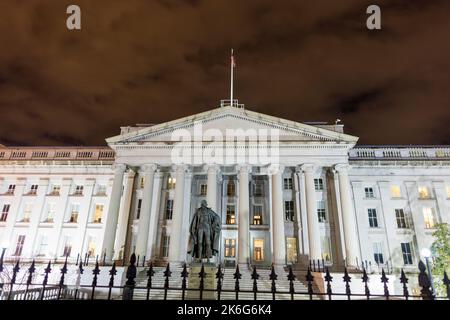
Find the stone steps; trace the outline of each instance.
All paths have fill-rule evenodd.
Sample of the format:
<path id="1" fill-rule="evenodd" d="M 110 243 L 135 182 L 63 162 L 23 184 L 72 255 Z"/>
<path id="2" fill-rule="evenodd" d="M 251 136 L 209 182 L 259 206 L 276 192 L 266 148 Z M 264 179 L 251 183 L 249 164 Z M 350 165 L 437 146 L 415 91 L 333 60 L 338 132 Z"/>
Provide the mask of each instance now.
<path id="1" fill-rule="evenodd" d="M 266 291 L 263 293 L 257 293 L 257 300 L 272 300 L 270 273 L 271 269 L 256 269 L 260 277 L 257 281 L 258 291 Z M 254 300 L 253 285 L 253 281 L 251 278 L 252 270 L 245 268 L 240 269 L 241 277 L 239 282 L 240 290 L 250 292 L 239 292 L 239 300 Z M 221 292 L 221 300 L 235 300 L 235 280 L 234 278 L 235 268 L 223 268 L 224 275 L 222 283 L 222 290 L 230 290 L 233 292 Z M 134 299 L 139 300 L 146 299 L 147 293 L 146 285 L 148 280 L 147 275 L 148 267 L 138 272 L 136 279 L 136 288 L 134 292 Z M 289 281 L 287 278 L 288 273 L 282 269 L 278 269 L 276 272 L 278 276 L 278 280 L 276 280 L 276 290 L 279 292 L 289 292 Z M 182 279 L 181 274 L 182 270 L 182 266 L 171 266 L 172 275 L 169 279 L 169 288 L 181 288 L 182 284 Z M 152 278 L 152 287 L 163 288 L 165 280 L 164 275 L 165 267 L 154 267 L 155 274 Z M 157 300 L 164 299 L 164 289 L 151 289 L 149 296 L 151 300 Z M 182 297 L 182 290 L 167 290 L 167 300 L 180 300 Z M 294 288 L 296 292 L 307 292 L 307 289 L 303 283 L 294 279 Z M 276 293 L 275 299 L 279 300 L 292 299 L 289 293 Z M 294 295 L 294 299 L 308 299 L 308 295 Z M 187 299 L 188 291 L 185 291 L 185 299 Z M 205 291 L 204 296 L 212 294 Z M 217 282 L 214 274 L 215 284 L 216 288 Z M 214 293 L 215 299 L 217 299 L 217 293 Z M 188 288 L 188 279 L 186 279 Z"/>

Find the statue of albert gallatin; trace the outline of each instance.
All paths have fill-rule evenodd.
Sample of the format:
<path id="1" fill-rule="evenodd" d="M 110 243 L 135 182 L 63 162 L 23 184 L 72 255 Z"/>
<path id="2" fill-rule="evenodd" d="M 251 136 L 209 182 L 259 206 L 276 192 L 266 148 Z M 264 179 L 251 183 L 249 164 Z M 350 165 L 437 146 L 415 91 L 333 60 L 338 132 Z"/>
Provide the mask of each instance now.
<path id="1" fill-rule="evenodd" d="M 218 254 L 219 250 L 219 246 L 221 226 L 221 217 L 211 209 L 207 207 L 207 203 L 204 199 L 201 203 L 201 207 L 197 209 L 193 216 L 190 226 L 190 236 L 189 253 L 196 259 L 208 259 Z"/>

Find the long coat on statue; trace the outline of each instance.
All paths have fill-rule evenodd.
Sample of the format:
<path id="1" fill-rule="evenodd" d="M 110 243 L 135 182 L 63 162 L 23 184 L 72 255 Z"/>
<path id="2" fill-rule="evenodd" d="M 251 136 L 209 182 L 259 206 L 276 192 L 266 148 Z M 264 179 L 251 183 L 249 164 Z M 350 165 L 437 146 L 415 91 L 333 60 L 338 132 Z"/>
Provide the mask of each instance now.
<path id="1" fill-rule="evenodd" d="M 219 246 L 221 226 L 221 220 L 219 215 L 209 208 L 205 207 L 199 207 L 196 211 L 192 219 L 189 230 L 190 231 L 190 235 L 188 247 L 189 248 L 188 252 L 195 258 L 210 258 L 218 254 L 219 250 Z M 200 218 L 202 213 L 202 210 L 206 210 L 208 214 L 208 223 L 210 237 L 211 251 L 212 256 L 208 256 L 206 252 L 206 247 L 199 248 L 198 233 L 200 225 Z M 205 244 L 204 240 L 202 244 Z"/>

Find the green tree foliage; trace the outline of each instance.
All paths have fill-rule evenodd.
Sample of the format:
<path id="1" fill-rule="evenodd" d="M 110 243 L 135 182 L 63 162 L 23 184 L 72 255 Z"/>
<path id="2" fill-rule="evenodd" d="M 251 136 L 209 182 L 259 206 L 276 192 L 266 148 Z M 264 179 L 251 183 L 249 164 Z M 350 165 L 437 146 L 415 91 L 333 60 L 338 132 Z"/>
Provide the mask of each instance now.
<path id="1" fill-rule="evenodd" d="M 433 271 L 432 271 L 435 288 L 438 296 L 446 296 L 446 291 L 443 282 L 444 270 L 450 277 L 450 230 L 449 225 L 445 223 L 435 225 L 435 230 L 432 235 L 435 239 L 431 247 L 432 254 L 433 258 Z"/>

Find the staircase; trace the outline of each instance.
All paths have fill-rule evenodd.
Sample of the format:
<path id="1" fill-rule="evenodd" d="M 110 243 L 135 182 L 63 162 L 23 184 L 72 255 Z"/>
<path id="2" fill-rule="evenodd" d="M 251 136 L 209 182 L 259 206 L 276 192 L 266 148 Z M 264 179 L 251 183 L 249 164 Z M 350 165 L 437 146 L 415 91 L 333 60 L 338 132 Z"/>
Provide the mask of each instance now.
<path id="1" fill-rule="evenodd" d="M 258 289 L 257 300 L 272 300 L 270 273 L 270 268 L 256 268 L 259 275 L 257 282 Z M 167 267 L 153 267 L 155 273 L 152 279 L 152 286 L 149 297 L 150 300 L 159 300 L 164 299 L 164 284 L 165 280 L 164 273 Z M 239 281 L 240 291 L 250 291 L 248 292 L 239 292 L 239 300 L 254 300 L 253 285 L 253 281 L 251 278 L 252 270 L 248 268 L 240 268 L 241 278 Z M 221 292 L 221 300 L 235 300 L 236 296 L 234 291 L 235 285 L 234 273 L 236 268 L 223 268 L 224 275 L 222 283 L 222 290 L 231 290 L 231 292 Z M 277 292 L 288 292 L 286 293 L 276 293 L 275 300 L 290 300 L 291 296 L 289 293 L 289 281 L 287 278 L 288 273 L 282 268 L 274 270 L 278 276 L 276 283 L 276 288 Z M 139 271 L 136 279 L 136 287 L 140 287 L 143 289 L 135 288 L 133 299 L 140 300 L 145 300 L 147 296 L 147 291 L 146 287 L 148 279 L 147 274 L 148 268 L 144 268 Z M 171 265 L 171 270 L 172 274 L 169 280 L 169 288 L 181 288 L 182 284 L 182 280 L 181 273 L 183 268 L 180 266 Z M 182 290 L 167 290 L 167 300 L 182 300 Z M 294 282 L 294 288 L 296 292 L 300 292 L 307 293 L 307 288 L 303 283 L 296 279 Z M 301 300 L 310 299 L 306 293 L 301 295 L 294 295 L 294 300 Z M 186 290 L 185 299 L 187 299 L 188 294 Z M 189 287 L 188 280 L 186 278 L 187 287 Z M 215 279 L 215 288 L 217 284 L 217 279 Z M 159 288 L 161 289 L 153 289 L 153 287 Z M 218 293 L 214 293 L 216 298 Z"/>

